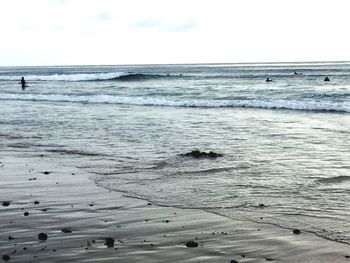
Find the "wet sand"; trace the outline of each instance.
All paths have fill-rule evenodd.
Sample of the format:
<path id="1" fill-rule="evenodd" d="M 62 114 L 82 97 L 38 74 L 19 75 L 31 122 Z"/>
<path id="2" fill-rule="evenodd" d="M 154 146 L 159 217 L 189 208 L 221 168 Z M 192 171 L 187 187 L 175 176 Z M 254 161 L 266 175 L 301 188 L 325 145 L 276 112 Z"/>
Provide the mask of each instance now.
<path id="1" fill-rule="evenodd" d="M 0 255 L 4 263 L 9 256 L 9 262 L 221 262 L 350 262 L 350 246 L 320 238 L 310 233 L 293 234 L 293 229 L 281 229 L 274 226 L 230 219 L 200 210 L 157 206 L 146 201 L 127 197 L 117 192 L 113 192 L 96 186 L 86 173 L 76 167 L 80 159 L 62 155 L 59 158 L 8 151 L 0 153 L 0 216 Z M 38 236 L 41 232 L 47 234 L 47 240 L 39 240 Z M 186 247 L 187 241 L 191 242 L 199 247 Z M 106 238 L 111 238 L 107 247 Z"/>

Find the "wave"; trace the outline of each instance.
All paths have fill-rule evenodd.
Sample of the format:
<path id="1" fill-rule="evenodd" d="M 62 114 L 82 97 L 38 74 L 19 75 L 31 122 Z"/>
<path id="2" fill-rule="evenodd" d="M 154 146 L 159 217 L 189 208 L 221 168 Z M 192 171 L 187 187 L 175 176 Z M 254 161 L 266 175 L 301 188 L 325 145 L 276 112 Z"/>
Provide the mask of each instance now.
<path id="1" fill-rule="evenodd" d="M 65 81 L 69 82 L 86 81 L 114 81 L 112 80 L 121 81 L 131 81 L 153 79 L 169 77 L 178 77 L 174 75 L 148 74 L 141 73 L 121 72 L 111 72 L 109 73 L 90 73 L 68 74 L 63 74 L 41 75 L 25 75 L 25 79 L 28 81 Z M 0 75 L 0 81 L 20 81 L 21 76 L 9 75 Z"/>
<path id="2" fill-rule="evenodd" d="M 187 99 L 179 100 L 165 98 L 149 97 L 132 97 L 124 96 L 102 95 L 79 96 L 59 94 L 0 94 L 0 100 L 38 101 L 57 102 L 85 103 L 104 104 L 120 104 L 127 105 L 150 106 L 188 107 L 207 108 L 229 108 L 231 107 L 246 108 L 281 109 L 292 110 L 329 112 L 337 112 L 350 113 L 350 102 L 338 102 L 309 100 L 265 100 L 251 99 L 253 100 L 239 99 L 222 100 L 214 99 Z"/>

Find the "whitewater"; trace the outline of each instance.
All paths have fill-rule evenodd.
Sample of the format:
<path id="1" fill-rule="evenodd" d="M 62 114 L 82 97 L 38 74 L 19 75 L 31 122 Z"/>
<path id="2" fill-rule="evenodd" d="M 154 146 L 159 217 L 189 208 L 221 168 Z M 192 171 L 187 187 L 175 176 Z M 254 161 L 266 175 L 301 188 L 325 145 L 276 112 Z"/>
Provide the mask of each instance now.
<path id="1" fill-rule="evenodd" d="M 348 194 L 350 187 L 350 139 L 350 62 L 320 62 L 314 63 L 218 64 L 190 65 L 150 65 L 31 67 L 0 67 L 0 148 L 3 152 L 8 149 L 17 150 L 19 154 L 69 155 L 77 160 L 77 167 L 89 172 L 97 185 L 130 196 L 145 199 L 161 205 L 201 209 L 234 218 L 244 219 L 285 228 L 298 228 L 335 241 L 350 243 L 350 198 Z M 195 149 L 218 152 L 224 156 L 215 160 L 207 159 L 191 159 L 182 155 Z M 23 92 L 19 82 L 23 75 L 29 86 Z M 330 82 L 323 81 L 328 75 Z M 266 77 L 273 81 L 266 83 Z"/>

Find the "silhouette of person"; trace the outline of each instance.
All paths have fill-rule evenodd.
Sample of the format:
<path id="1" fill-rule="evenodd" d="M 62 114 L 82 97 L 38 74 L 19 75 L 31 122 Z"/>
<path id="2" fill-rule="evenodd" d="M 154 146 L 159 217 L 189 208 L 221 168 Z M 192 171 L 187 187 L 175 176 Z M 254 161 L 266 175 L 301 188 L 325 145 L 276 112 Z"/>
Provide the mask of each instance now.
<path id="1" fill-rule="evenodd" d="M 330 80 L 327 75 L 324 80 L 325 81 L 330 81 Z"/>
<path id="2" fill-rule="evenodd" d="M 272 82 L 272 80 L 268 78 L 267 77 L 266 82 Z"/>
<path id="3" fill-rule="evenodd" d="M 22 75 L 21 82 L 22 90 L 26 90 L 25 89 L 27 86 L 26 82 L 23 76 Z"/>

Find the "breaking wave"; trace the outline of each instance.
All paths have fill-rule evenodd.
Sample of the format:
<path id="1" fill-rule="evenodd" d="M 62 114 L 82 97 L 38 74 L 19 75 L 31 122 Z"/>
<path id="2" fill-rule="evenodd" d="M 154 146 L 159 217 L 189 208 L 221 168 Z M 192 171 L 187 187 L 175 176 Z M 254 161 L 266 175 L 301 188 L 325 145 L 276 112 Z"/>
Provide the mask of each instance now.
<path id="1" fill-rule="evenodd" d="M 83 95 L 45 94 L 0 94 L 0 100 L 38 101 L 59 102 L 85 103 L 104 104 L 119 104 L 128 105 L 151 106 L 187 107 L 210 108 L 228 107 L 250 108 L 279 109 L 309 111 L 336 112 L 350 113 L 350 102 L 333 102 L 327 101 L 305 100 L 262 100 L 254 99 L 250 100 L 234 99 L 227 100 L 209 99 L 186 99 L 180 100 L 156 97 L 132 97 L 124 96 L 102 95 Z"/>
<path id="2" fill-rule="evenodd" d="M 142 73 L 118 72 L 111 72 L 109 73 L 90 73 L 68 74 L 64 74 L 42 75 L 25 75 L 25 79 L 28 81 L 64 81 L 68 82 L 87 81 L 114 81 L 112 80 L 121 81 L 132 81 L 152 79 L 162 78 L 169 77 L 174 77 L 174 75 L 147 74 Z M 0 81 L 20 81 L 21 76 L 7 75 L 0 75 Z"/>

